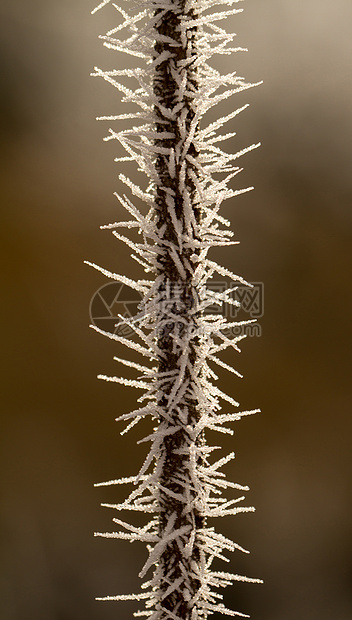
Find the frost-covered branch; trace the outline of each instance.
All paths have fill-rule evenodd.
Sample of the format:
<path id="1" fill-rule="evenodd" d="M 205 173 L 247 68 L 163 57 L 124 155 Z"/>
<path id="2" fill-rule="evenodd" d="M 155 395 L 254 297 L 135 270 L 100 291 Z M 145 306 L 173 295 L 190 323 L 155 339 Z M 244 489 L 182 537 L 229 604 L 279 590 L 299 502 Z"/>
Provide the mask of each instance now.
<path id="1" fill-rule="evenodd" d="M 136 380 L 99 375 L 103 379 L 142 389 L 141 408 L 119 417 L 129 423 L 124 432 L 149 415 L 156 426 L 142 441 L 150 442 L 150 450 L 138 474 L 103 484 L 133 484 L 133 489 L 123 503 L 108 506 L 117 510 L 150 513 L 150 520 L 140 528 L 117 518 L 113 520 L 122 530 L 97 536 L 146 542 L 149 555 L 140 573 L 141 578 L 148 576 L 141 594 L 109 596 L 102 600 L 144 600 L 145 609 L 134 614 L 157 620 L 205 620 L 214 612 L 247 617 L 225 607 L 217 590 L 237 581 L 261 582 L 257 579 L 211 570 L 215 557 L 228 561 L 223 552 L 245 549 L 214 530 L 208 519 L 252 511 L 252 507 L 241 507 L 244 496 L 227 499 L 221 495 L 227 488 L 242 491 L 248 488 L 226 480 L 221 468 L 234 457 L 233 453 L 214 462 L 211 455 L 216 448 L 207 444 L 205 433 L 208 429 L 232 434 L 226 424 L 258 410 L 220 414 L 222 401 L 237 409 L 238 403 L 214 384 L 216 365 L 239 374 L 221 359 L 221 352 L 229 347 L 238 348 L 239 337 L 228 337 L 227 329 L 241 324 L 206 312 L 214 304 L 238 304 L 231 295 L 239 284 L 248 284 L 240 277 L 206 257 L 211 247 L 233 244 L 229 222 L 218 213 L 222 202 L 252 188 L 233 191 L 227 184 L 241 170 L 234 161 L 259 145 L 253 145 L 234 154 L 223 151 L 218 144 L 234 136 L 233 132 L 219 134 L 218 130 L 243 110 L 244 106 L 205 126 L 200 123 L 208 110 L 238 92 L 252 87 L 234 72 L 222 75 L 208 64 L 209 58 L 241 50 L 230 46 L 234 37 L 219 26 L 219 22 L 241 11 L 236 0 L 149 0 L 141 7 L 131 3 L 128 11 L 113 4 L 118 14 L 118 25 L 101 37 L 106 47 L 141 59 L 142 68 L 106 70 L 96 67 L 93 75 L 104 79 L 122 93 L 122 100 L 135 108 L 131 113 L 101 117 L 105 120 L 114 121 L 130 118 L 140 123 L 128 130 L 110 129 L 108 139 L 117 140 L 128 154 L 116 161 L 134 161 L 150 182 L 144 191 L 124 175 L 119 177 L 133 196 L 144 203 L 142 210 L 126 195 L 117 197 L 131 219 L 106 226 L 134 252 L 133 256 L 154 279 L 136 281 L 90 264 L 107 276 L 131 287 L 143 295 L 138 314 L 131 319 L 118 317 L 134 331 L 134 340 L 106 333 L 111 338 L 149 358 L 151 367 L 119 358 L 114 359 L 137 370 L 139 374 Z M 214 292 L 208 284 L 216 274 L 234 281 L 234 286 L 223 292 Z M 120 227 L 137 230 L 141 238 L 138 243 L 117 232 Z M 217 5 L 229 7 L 219 12 L 212 10 Z M 130 88 L 131 78 L 137 81 L 135 89 Z M 93 12 L 110 3 L 105 0 Z"/>

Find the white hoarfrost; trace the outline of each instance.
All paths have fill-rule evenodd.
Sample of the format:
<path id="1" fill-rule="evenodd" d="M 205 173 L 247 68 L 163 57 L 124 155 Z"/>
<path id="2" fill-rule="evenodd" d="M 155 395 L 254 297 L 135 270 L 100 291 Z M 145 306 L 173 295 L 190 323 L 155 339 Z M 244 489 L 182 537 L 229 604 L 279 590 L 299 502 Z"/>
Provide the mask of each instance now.
<path id="1" fill-rule="evenodd" d="M 228 481 L 220 469 L 235 457 L 233 453 L 214 462 L 212 454 L 218 447 L 207 445 L 206 430 L 234 433 L 225 425 L 259 410 L 220 413 L 222 400 L 237 409 L 239 404 L 214 384 L 216 366 L 241 375 L 221 359 L 221 352 L 232 346 L 236 351 L 242 336 L 229 336 L 229 330 L 246 322 L 229 322 L 222 315 L 209 313 L 208 308 L 225 304 L 238 305 L 232 295 L 238 285 L 248 284 L 240 277 L 206 257 L 211 247 L 233 244 L 229 223 L 219 212 L 222 202 L 251 189 L 233 190 L 227 184 L 241 170 L 235 162 L 241 155 L 255 148 L 257 143 L 232 155 L 222 151 L 218 144 L 235 135 L 232 131 L 221 135 L 218 130 L 248 106 L 242 107 L 203 127 L 201 121 L 208 110 L 234 94 L 252 86 L 234 72 L 222 75 L 207 63 L 212 56 L 232 53 L 241 49 L 229 47 L 235 37 L 219 26 L 219 22 L 241 11 L 236 0 L 146 0 L 142 3 L 126 2 L 126 10 L 111 3 L 111 9 L 116 9 L 118 25 L 101 37 L 106 47 L 140 59 L 142 68 L 105 70 L 96 67 L 93 75 L 101 77 L 119 90 L 132 112 L 100 118 L 111 121 L 135 119 L 136 127 L 120 131 L 110 128 L 107 140 L 117 140 L 128 154 L 116 161 L 133 161 L 150 181 L 144 191 L 121 173 L 119 178 L 137 199 L 138 208 L 127 195 L 116 195 L 130 219 L 104 226 L 132 249 L 134 258 L 153 279 L 134 280 L 90 264 L 107 276 L 138 291 L 144 297 L 134 318 L 118 318 L 133 330 L 135 339 L 95 330 L 145 356 L 148 366 L 116 357 L 116 361 L 139 371 L 136 380 L 100 375 L 102 379 L 142 389 L 141 407 L 117 419 L 127 422 L 126 431 L 148 415 L 155 425 L 150 435 L 141 440 L 152 444 L 138 475 L 107 482 L 102 485 L 131 484 L 133 489 L 122 504 L 105 505 L 119 511 L 135 511 L 150 514 L 150 520 L 140 528 L 118 518 L 112 519 L 120 530 L 96 536 L 146 542 L 149 555 L 139 574 L 145 579 L 139 594 L 108 596 L 98 600 L 144 600 L 145 609 L 135 612 L 135 617 L 146 616 L 153 620 L 204 620 L 216 611 L 230 616 L 249 617 L 225 607 L 217 590 L 237 581 L 256 582 L 260 580 L 211 569 L 214 557 L 227 561 L 226 551 L 247 551 L 231 540 L 215 531 L 209 519 L 255 510 L 238 505 L 244 498 L 227 499 L 222 495 L 226 490 L 247 491 L 247 487 Z M 213 291 L 209 285 L 214 276 L 234 281 L 235 285 L 224 291 Z M 136 230 L 140 235 L 139 243 L 117 231 L 123 227 Z M 110 3 L 104 0 L 92 13 Z M 131 90 L 131 77 L 138 82 Z M 218 12 L 214 9 L 218 4 L 224 8 Z"/>

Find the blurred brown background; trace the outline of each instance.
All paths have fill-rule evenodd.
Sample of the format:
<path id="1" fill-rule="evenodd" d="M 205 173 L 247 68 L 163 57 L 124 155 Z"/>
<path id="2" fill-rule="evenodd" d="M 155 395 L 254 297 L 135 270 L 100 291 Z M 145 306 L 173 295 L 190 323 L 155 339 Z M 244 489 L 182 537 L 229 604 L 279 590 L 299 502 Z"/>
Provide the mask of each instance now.
<path id="1" fill-rule="evenodd" d="M 135 591 L 145 552 L 143 546 L 94 538 L 92 532 L 113 529 L 112 513 L 100 507 L 98 502 L 118 498 L 117 490 L 94 489 L 92 483 L 138 472 L 145 450 L 135 446 L 139 429 L 122 439 L 114 417 L 134 406 L 137 391 L 97 381 L 96 374 L 118 372 L 111 356 L 123 353 L 118 346 L 88 330 L 91 295 L 107 280 L 82 264 L 85 258 L 132 276 L 140 273 L 123 246 L 99 226 L 123 216 L 111 193 L 122 188 L 117 178 L 117 144 L 101 142 L 109 127 L 94 120 L 97 115 L 126 112 L 113 88 L 88 76 L 95 63 L 109 69 L 125 61 L 115 53 L 103 50 L 96 36 L 116 24 L 113 7 L 91 16 L 94 1 L 2 0 L 0 7 L 1 114 L 2 316 L 1 544 L 0 616 L 2 620 L 128 620 L 136 606 L 130 603 L 97 603 L 94 596 Z M 252 487 L 247 499 L 258 511 L 219 523 L 218 527 L 251 550 L 251 556 L 233 556 L 230 570 L 264 578 L 265 586 L 241 585 L 226 592 L 226 602 L 257 620 L 348 620 L 352 617 L 350 485 L 351 462 L 350 371 L 351 320 L 351 152 L 352 132 L 351 99 L 351 0 L 247 0 L 244 13 L 228 21 L 228 28 L 238 32 L 237 42 L 251 51 L 224 61 L 224 71 L 236 69 L 250 81 L 264 80 L 264 85 L 229 100 L 219 114 L 250 101 L 251 105 L 228 129 L 239 133 L 227 147 L 233 151 L 260 140 L 264 146 L 241 160 L 246 170 L 236 179 L 239 187 L 254 184 L 257 189 L 223 207 L 242 245 L 212 255 L 249 280 L 265 282 L 265 315 L 260 321 L 263 336 L 246 339 L 242 354 L 231 360 L 246 377 L 228 387 L 229 377 L 221 374 L 222 385 L 246 408 L 261 406 L 263 413 L 235 425 L 236 435 L 223 443 L 238 456 L 228 471 L 229 477 Z"/>

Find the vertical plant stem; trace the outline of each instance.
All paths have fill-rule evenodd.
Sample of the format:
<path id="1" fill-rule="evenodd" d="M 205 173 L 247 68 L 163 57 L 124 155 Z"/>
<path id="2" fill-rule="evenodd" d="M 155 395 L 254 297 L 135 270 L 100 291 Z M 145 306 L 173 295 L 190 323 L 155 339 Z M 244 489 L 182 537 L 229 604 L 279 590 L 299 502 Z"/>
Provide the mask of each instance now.
<path id="1" fill-rule="evenodd" d="M 194 266 L 191 257 L 195 249 L 183 247 L 182 238 L 188 233 L 185 220 L 185 189 L 188 195 L 188 209 L 192 210 L 195 222 L 200 223 L 200 210 L 195 199 L 195 186 L 190 174 L 195 166 L 186 159 L 187 153 L 194 159 L 198 154 L 193 139 L 185 146 L 195 116 L 192 94 L 197 92 L 197 71 L 193 63 L 197 56 L 196 43 L 197 27 L 190 29 L 185 37 L 182 26 L 182 20 L 196 18 L 194 11 L 191 7 L 186 12 L 186 1 L 173 2 L 172 10 L 164 11 L 160 9 L 155 11 L 156 24 L 155 29 L 160 38 L 155 44 L 155 59 L 167 57 L 156 66 L 153 86 L 156 102 L 154 106 L 157 133 L 169 136 L 155 139 L 155 147 L 162 152 L 157 155 L 155 167 L 158 175 L 156 194 L 157 229 L 162 229 L 163 240 L 157 273 L 162 276 L 160 287 L 161 309 L 160 324 L 161 332 L 158 336 L 158 346 L 163 355 L 159 360 L 159 374 L 175 375 L 183 364 L 186 369 L 179 387 L 192 380 L 189 368 L 196 364 L 199 338 L 189 338 L 196 331 L 197 295 L 193 285 Z M 163 539 L 170 520 L 174 518 L 174 528 L 185 530 L 185 536 L 192 534 L 194 541 L 192 550 L 186 561 L 177 540 L 172 540 L 166 547 L 160 558 L 162 577 L 160 585 L 160 597 L 164 609 L 175 613 L 184 620 L 190 620 L 192 611 L 189 601 L 196 598 L 201 582 L 193 574 L 192 564 L 200 565 L 201 557 L 197 531 L 205 526 L 205 519 L 194 505 L 195 491 L 191 491 L 186 506 L 184 490 L 185 485 L 192 490 L 191 454 L 195 443 L 199 444 L 202 437 L 190 438 L 189 430 L 194 428 L 200 418 L 196 400 L 190 396 L 185 397 L 182 407 L 170 408 L 168 399 L 170 386 L 167 381 L 159 400 L 160 409 L 171 416 L 171 429 L 179 427 L 177 431 L 165 436 L 161 448 L 159 536 Z M 172 582 L 184 581 L 184 572 L 189 576 L 186 590 L 178 588 L 167 594 Z M 186 337 L 189 341 L 187 354 L 176 342 L 184 342 Z M 180 86 L 181 82 L 187 95 L 180 97 Z M 182 137 L 179 126 L 181 118 L 185 129 Z M 170 119 L 170 110 L 178 109 L 177 114 Z M 196 239 L 196 231 L 192 227 L 191 233 Z M 170 256 L 170 247 L 177 258 Z"/>
<path id="2" fill-rule="evenodd" d="M 240 170 L 234 160 L 258 144 L 232 155 L 221 150 L 217 143 L 235 134 L 218 135 L 219 128 L 238 114 L 245 106 L 202 128 L 199 121 L 212 106 L 251 86 L 233 72 L 223 76 L 206 62 L 214 54 L 228 54 L 237 49 L 226 47 L 235 35 L 229 35 L 215 23 L 239 12 L 235 7 L 218 13 L 212 9 L 220 0 L 149 0 L 141 11 L 128 13 L 114 5 L 122 16 L 122 22 L 103 37 L 107 47 L 146 60 L 145 69 L 95 70 L 94 75 L 102 77 L 124 94 L 124 100 L 139 106 L 140 112 L 103 118 L 115 121 L 133 117 L 142 123 L 131 130 L 111 131 L 108 139 L 117 139 L 127 152 L 127 160 L 134 161 L 151 182 L 145 191 L 121 174 L 119 179 L 150 208 L 146 214 L 125 195 L 117 198 L 133 219 L 107 226 L 115 236 L 134 250 L 134 256 L 156 279 L 135 281 L 93 265 L 104 274 L 141 292 L 143 297 L 137 316 L 119 319 L 133 330 L 135 338 L 123 338 L 116 334 L 104 334 L 139 353 L 156 365 L 149 367 L 119 358 L 114 359 L 143 373 L 138 380 L 101 376 L 105 380 L 140 388 L 144 391 L 140 408 L 117 419 L 128 420 L 127 430 L 148 415 L 156 422 L 152 433 L 141 441 L 151 441 L 150 450 L 138 474 L 103 484 L 133 484 L 134 488 L 122 504 L 105 505 L 120 511 L 137 511 L 152 515 L 147 524 L 138 528 L 117 518 L 113 519 L 124 530 L 97 536 L 146 542 L 149 555 L 140 573 L 141 578 L 152 571 L 140 594 L 108 596 L 104 600 L 145 600 L 145 610 L 136 612 L 135 616 L 146 616 L 153 620 L 206 620 L 214 612 L 245 616 L 224 607 L 217 589 L 238 581 L 256 582 L 260 580 L 211 569 L 214 558 L 226 559 L 224 551 L 247 551 L 208 525 L 209 518 L 254 511 L 253 507 L 238 506 L 245 496 L 229 500 L 218 496 L 226 490 L 246 491 L 247 487 L 228 481 L 220 469 L 235 457 L 233 453 L 214 461 L 210 460 L 215 447 L 207 444 L 206 430 L 234 433 L 224 425 L 259 410 L 222 414 L 220 400 L 236 408 L 239 404 L 215 385 L 217 377 L 211 365 L 215 364 L 238 375 L 221 357 L 221 352 L 230 347 L 237 350 L 241 336 L 228 337 L 228 330 L 243 324 L 207 311 L 209 307 L 240 304 L 231 296 L 235 289 L 231 287 L 217 293 L 208 283 L 216 274 L 247 286 L 245 280 L 207 258 L 210 247 L 232 245 L 229 222 L 217 213 L 223 201 L 247 190 L 231 190 L 226 185 Z M 121 226 L 136 229 L 144 241 L 137 243 L 116 231 Z M 133 92 L 120 79 L 137 79 L 138 86 Z M 116 34 L 126 28 L 130 34 L 125 40 L 116 39 Z M 232 7 L 238 0 L 222 0 L 226 7 Z M 99 9 L 111 0 L 103 0 Z"/>

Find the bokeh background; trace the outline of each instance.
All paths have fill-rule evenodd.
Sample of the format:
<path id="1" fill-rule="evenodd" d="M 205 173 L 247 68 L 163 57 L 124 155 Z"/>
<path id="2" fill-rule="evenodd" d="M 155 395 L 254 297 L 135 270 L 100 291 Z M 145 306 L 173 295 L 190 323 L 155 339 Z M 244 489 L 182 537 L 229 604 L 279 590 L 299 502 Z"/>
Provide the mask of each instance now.
<path id="1" fill-rule="evenodd" d="M 113 158 L 119 154 L 117 144 L 101 142 L 109 126 L 94 121 L 97 115 L 125 112 L 115 89 L 89 75 L 95 64 L 109 69 L 125 61 L 115 53 L 103 49 L 96 36 L 115 25 L 117 17 L 112 6 L 92 17 L 93 0 L 4 0 L 0 3 L 1 129 L 2 388 L 1 437 L 1 575 L 0 616 L 3 620 L 128 620 L 136 606 L 131 603 L 97 603 L 94 596 L 135 591 L 146 550 L 142 547 L 93 537 L 93 531 L 113 530 L 112 513 L 98 506 L 101 501 L 119 499 L 116 489 L 93 489 L 93 483 L 135 473 L 144 458 L 143 446 L 137 447 L 138 429 L 121 439 L 114 417 L 134 406 L 137 391 L 97 381 L 96 374 L 117 372 L 112 356 L 122 354 L 120 347 L 88 330 L 90 298 L 107 281 L 82 263 L 85 258 L 132 276 L 140 273 L 123 246 L 99 226 L 123 216 L 112 193 L 121 188 Z M 251 281 L 265 283 L 265 315 L 260 320 L 262 336 L 248 338 L 232 361 L 246 377 L 229 385 L 229 376 L 221 374 L 222 385 L 246 408 L 262 407 L 262 414 L 237 423 L 235 437 L 224 440 L 224 447 L 235 449 L 237 459 L 226 471 L 231 478 L 251 486 L 247 501 L 256 506 L 257 512 L 222 521 L 223 530 L 252 552 L 250 556 L 234 555 L 229 569 L 265 579 L 265 586 L 241 585 L 226 592 L 226 602 L 257 620 L 348 620 L 352 617 L 351 502 L 351 370 L 351 153 L 352 131 L 351 100 L 352 6 L 350 0 L 247 0 L 244 12 L 226 24 L 238 33 L 237 43 L 251 50 L 223 62 L 225 71 L 236 69 L 250 81 L 264 80 L 264 84 L 227 102 L 220 114 L 249 101 L 252 107 L 232 122 L 230 130 L 239 132 L 227 147 L 234 151 L 261 140 L 263 147 L 244 157 L 237 188 L 253 184 L 257 189 L 223 206 L 241 245 L 212 256 Z"/>

